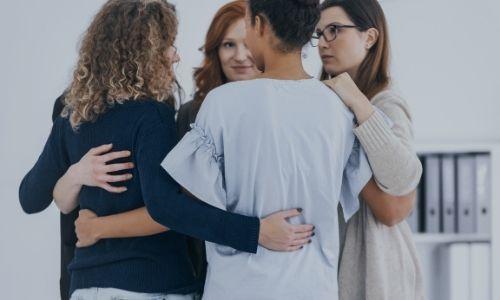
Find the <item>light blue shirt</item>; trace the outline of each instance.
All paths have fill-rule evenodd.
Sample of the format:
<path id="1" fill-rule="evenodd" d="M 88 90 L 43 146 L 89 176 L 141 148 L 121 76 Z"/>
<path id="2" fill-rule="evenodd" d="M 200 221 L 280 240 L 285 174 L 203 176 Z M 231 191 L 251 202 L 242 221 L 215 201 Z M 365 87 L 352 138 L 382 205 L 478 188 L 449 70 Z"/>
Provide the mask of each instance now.
<path id="1" fill-rule="evenodd" d="M 312 243 L 295 252 L 274 252 L 259 246 L 257 254 L 243 253 L 228 247 L 207 242 L 208 271 L 203 299 L 257 299 L 261 300 L 290 299 L 338 299 L 337 277 L 339 250 L 339 224 L 337 206 L 341 201 L 346 219 L 350 218 L 359 208 L 358 194 L 372 176 L 368 161 L 353 132 L 354 116 L 337 96 L 322 83 L 315 79 L 288 81 L 268 79 L 258 79 L 249 81 L 230 83 L 214 90 L 206 97 L 192 129 L 167 156 L 162 165 L 176 181 L 201 200 L 222 209 L 250 216 L 264 217 L 277 211 L 298 208 L 303 208 L 303 215 L 289 221 L 294 224 L 303 223 L 314 224 L 316 228 Z"/>

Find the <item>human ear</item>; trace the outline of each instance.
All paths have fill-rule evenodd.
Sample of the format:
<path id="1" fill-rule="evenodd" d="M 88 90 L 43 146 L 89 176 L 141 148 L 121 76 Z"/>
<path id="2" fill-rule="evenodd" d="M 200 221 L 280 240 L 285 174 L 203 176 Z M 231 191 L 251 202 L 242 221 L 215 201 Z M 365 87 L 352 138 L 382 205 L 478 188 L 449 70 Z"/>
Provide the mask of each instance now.
<path id="1" fill-rule="evenodd" d="M 257 15 L 255 18 L 255 23 L 254 27 L 256 31 L 260 36 L 264 36 L 265 32 L 268 27 L 267 25 L 268 23 L 266 19 L 260 15 Z"/>
<path id="2" fill-rule="evenodd" d="M 367 36 L 366 40 L 365 45 L 366 50 L 370 50 L 376 43 L 378 40 L 379 36 L 379 32 L 378 30 L 374 28 L 371 28 L 366 31 Z"/>

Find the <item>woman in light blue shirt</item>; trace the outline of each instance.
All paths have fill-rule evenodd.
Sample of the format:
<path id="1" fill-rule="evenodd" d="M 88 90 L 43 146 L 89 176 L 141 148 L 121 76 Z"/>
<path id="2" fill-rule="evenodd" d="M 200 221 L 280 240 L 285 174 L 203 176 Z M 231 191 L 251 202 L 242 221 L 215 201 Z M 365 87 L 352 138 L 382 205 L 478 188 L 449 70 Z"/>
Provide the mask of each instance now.
<path id="1" fill-rule="evenodd" d="M 314 221 L 317 236 L 309 247 L 293 253 L 277 253 L 262 247 L 253 256 L 224 246 L 207 243 L 207 255 L 209 264 L 204 299 L 337 299 L 337 270 L 339 247 L 337 204 L 341 202 L 347 219 L 359 208 L 358 195 L 365 192 L 365 186 L 371 180 L 372 174 L 365 155 L 355 140 L 353 132 L 354 116 L 336 95 L 318 80 L 312 78 L 304 71 L 301 61 L 301 49 L 310 39 L 319 18 L 319 0 L 293 0 L 257 1 L 249 0 L 246 19 L 247 31 L 247 44 L 254 56 L 257 66 L 264 71 L 258 79 L 227 84 L 210 92 L 203 104 L 192 129 L 166 158 L 163 165 L 173 178 L 198 198 L 210 204 L 229 211 L 262 217 L 274 211 L 298 205 L 304 209 L 302 221 Z"/>

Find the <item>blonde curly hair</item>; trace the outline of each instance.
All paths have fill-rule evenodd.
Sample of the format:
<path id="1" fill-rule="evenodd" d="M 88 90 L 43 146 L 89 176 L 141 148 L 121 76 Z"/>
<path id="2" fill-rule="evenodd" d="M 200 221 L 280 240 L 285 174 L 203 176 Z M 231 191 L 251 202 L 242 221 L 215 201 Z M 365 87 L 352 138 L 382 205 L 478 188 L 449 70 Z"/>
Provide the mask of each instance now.
<path id="1" fill-rule="evenodd" d="M 90 122 L 94 121 L 111 106 L 124 101 L 150 98 L 163 102 L 173 102 L 175 98 L 171 97 L 174 86 L 175 79 L 172 68 L 172 62 L 167 54 L 173 46 L 177 33 L 178 23 L 174 6 L 163 0 L 109 0 L 97 14 L 85 34 L 81 43 L 78 62 L 70 86 L 66 95 L 63 116 L 69 117 L 72 126 L 75 130 L 84 122 Z"/>

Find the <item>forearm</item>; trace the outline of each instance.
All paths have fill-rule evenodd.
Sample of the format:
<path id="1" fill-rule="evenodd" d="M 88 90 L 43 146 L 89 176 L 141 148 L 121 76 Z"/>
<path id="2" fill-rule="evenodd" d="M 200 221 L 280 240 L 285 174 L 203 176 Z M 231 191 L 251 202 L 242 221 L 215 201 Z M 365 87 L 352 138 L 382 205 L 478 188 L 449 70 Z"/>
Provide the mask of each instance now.
<path id="1" fill-rule="evenodd" d="M 372 115 L 375 111 L 375 110 L 374 106 L 370 103 L 369 99 L 364 96 L 365 95 L 360 95 L 354 103 L 350 108 L 351 110 L 354 114 L 355 115 L 357 124 L 361 124 L 368 120 Z"/>
<path id="2" fill-rule="evenodd" d="M 53 189 L 58 179 L 63 175 L 67 168 L 61 148 L 61 143 L 58 137 L 59 130 L 54 126 L 42 153 L 33 167 L 25 176 L 22 181 L 19 188 L 19 197 L 22 208 L 25 212 L 30 214 L 39 212 L 45 209 L 52 203 L 53 197 Z"/>
<path id="3" fill-rule="evenodd" d="M 154 221 L 147 211 L 146 207 L 142 207 L 134 210 L 119 214 L 96 218 L 93 225 L 94 230 L 98 239 L 117 238 L 121 238 L 140 237 L 154 235 L 168 231 L 168 228 Z"/>
<path id="4" fill-rule="evenodd" d="M 359 126 L 354 131 L 367 155 L 377 183 L 383 191 L 392 195 L 399 196 L 408 194 L 415 189 L 419 182 L 422 172 L 422 166 L 416 154 L 412 148 L 395 134 L 380 112 L 375 111 L 372 116 Z M 401 124 L 394 125 L 401 127 Z"/>
<path id="5" fill-rule="evenodd" d="M 397 224 L 404 220 L 409 214 L 415 204 L 416 193 L 413 191 L 406 195 L 400 196 L 391 196 L 380 189 L 373 179 L 365 186 L 361 193 L 362 199 L 367 203 L 377 220 L 388 226 L 392 226 Z"/>
<path id="6" fill-rule="evenodd" d="M 138 169 L 141 185 L 142 197 L 149 213 L 155 221 L 174 231 L 200 239 L 223 245 L 229 246 L 237 250 L 253 253 L 257 251 L 260 226 L 260 220 L 255 217 L 249 217 L 232 213 L 213 207 L 180 192 L 180 187 L 167 173 L 161 165 L 165 157 L 175 145 L 177 135 L 171 123 L 158 120 L 158 123 L 148 122 L 138 135 L 136 154 L 136 164 Z M 208 176 L 202 180 L 216 180 L 220 177 Z"/>
<path id="7" fill-rule="evenodd" d="M 78 196 L 81 190 L 82 186 L 78 181 L 74 171 L 75 165 L 72 165 L 68 170 L 57 182 L 55 186 L 53 191 L 53 195 L 54 201 L 56 205 L 62 213 L 67 214 L 74 210 L 78 205 Z"/>
<path id="8" fill-rule="evenodd" d="M 235 249 L 251 253 L 256 253 L 258 244 L 260 225 L 260 219 L 253 217 L 249 217 L 228 212 L 218 209 L 192 197 L 175 192 L 172 192 L 168 194 L 153 196 L 159 200 L 148 201 L 147 208 L 153 219 L 175 231 L 203 240 L 209 241 L 215 243 L 229 246 Z M 170 187 L 166 187 L 162 190 L 164 191 Z"/>

